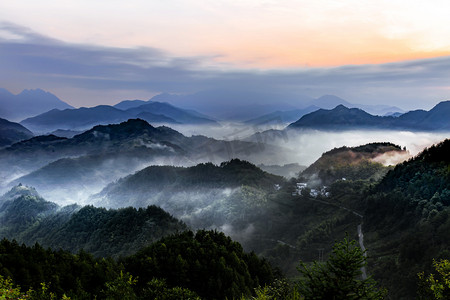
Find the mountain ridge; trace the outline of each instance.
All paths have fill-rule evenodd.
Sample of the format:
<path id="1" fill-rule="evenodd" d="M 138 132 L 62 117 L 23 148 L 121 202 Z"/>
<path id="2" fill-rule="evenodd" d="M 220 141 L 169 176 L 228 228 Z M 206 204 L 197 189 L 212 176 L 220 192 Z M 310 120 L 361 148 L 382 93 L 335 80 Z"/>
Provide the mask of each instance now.
<path id="1" fill-rule="evenodd" d="M 0 147 L 8 146 L 13 144 L 22 140 L 26 140 L 33 137 L 34 135 L 32 132 L 22 125 L 18 123 L 12 122 L 8 120 L 0 118 Z"/>
<path id="2" fill-rule="evenodd" d="M 337 131 L 351 129 L 385 129 L 408 130 L 443 131 L 450 130 L 450 101 L 442 101 L 429 111 L 421 110 L 411 111 L 397 117 L 387 116 L 384 117 L 372 115 L 361 109 L 355 108 L 348 108 L 343 105 L 339 105 L 330 110 L 322 109 L 316 111 L 309 114 L 305 115 L 295 122 L 288 125 L 287 129 L 298 129 L 302 128 L 323 129 Z"/>
<path id="3" fill-rule="evenodd" d="M 185 110 L 174 106 L 167 103 L 150 101 L 138 106 L 133 106 L 125 110 L 119 109 L 114 106 L 104 105 L 100 105 L 93 107 L 83 107 L 75 109 L 68 109 L 62 110 L 54 109 L 36 116 L 25 119 L 21 123 L 35 132 L 42 133 L 50 132 L 58 130 L 85 130 L 96 125 L 105 125 L 123 122 L 135 118 L 141 118 L 147 121 L 156 123 L 183 124 L 206 124 L 216 126 L 220 126 L 217 122 L 202 115 L 195 111 Z"/>

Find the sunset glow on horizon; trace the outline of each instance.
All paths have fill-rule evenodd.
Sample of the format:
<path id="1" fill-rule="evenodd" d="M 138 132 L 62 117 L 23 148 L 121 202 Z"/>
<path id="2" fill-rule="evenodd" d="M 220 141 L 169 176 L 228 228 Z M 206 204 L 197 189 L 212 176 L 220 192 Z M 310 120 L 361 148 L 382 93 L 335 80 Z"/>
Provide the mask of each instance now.
<path id="1" fill-rule="evenodd" d="M 7 0 L 0 3 L 0 62 L 2 86 L 17 93 L 26 88 L 41 88 L 58 92 L 59 96 L 76 106 L 118 102 L 122 97 L 143 98 L 163 93 L 187 94 L 208 90 L 241 91 L 250 90 L 260 93 L 276 95 L 273 99 L 299 99 L 303 96 L 316 97 L 326 94 L 335 94 L 354 101 L 382 101 L 408 108 L 430 108 L 436 101 L 450 98 L 446 88 L 450 71 L 447 65 L 450 60 L 450 2 L 442 0 L 418 1 L 394 0 L 349 0 L 345 1 L 325 0 L 246 0 L 234 1 L 182 0 L 160 1 L 134 0 L 127 1 L 115 0 L 59 0 Z"/>
<path id="2" fill-rule="evenodd" d="M 66 42 L 128 48 L 149 47 L 161 49 L 175 56 L 200 56 L 211 57 L 210 63 L 228 64 L 235 68 L 259 68 L 322 67 L 359 64 L 373 64 L 450 55 L 450 21 L 446 14 L 450 9 L 450 4 L 446 1 L 421 2 L 417 1 L 334 1 L 330 0 L 314 1 L 196 1 L 118 1 L 22 1 L 18 0 L 1 3 L 0 20 L 14 22 L 47 36 Z"/>

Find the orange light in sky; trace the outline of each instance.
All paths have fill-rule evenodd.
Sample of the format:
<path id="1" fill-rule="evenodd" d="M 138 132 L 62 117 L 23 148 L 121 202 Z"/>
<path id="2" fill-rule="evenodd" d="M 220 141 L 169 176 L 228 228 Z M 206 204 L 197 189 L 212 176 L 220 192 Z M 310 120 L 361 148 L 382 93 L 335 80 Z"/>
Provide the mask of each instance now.
<path id="1" fill-rule="evenodd" d="M 450 20 L 448 16 L 450 2 L 442 0 L 416 1 L 396 0 L 348 0 L 344 1 L 326 0 L 249 0 L 229 1 L 189 0 L 157 1 L 131 0 L 126 1 L 53 1 L 49 0 L 33 1 L 5 1 L 0 4 L 0 20 L 16 23 L 53 38 L 67 42 L 119 47 L 148 47 L 160 49 L 176 57 L 197 56 L 213 57 L 206 64 L 246 68 L 266 68 L 310 66 L 334 66 L 350 64 L 372 64 L 419 58 L 425 58 L 450 54 Z"/>

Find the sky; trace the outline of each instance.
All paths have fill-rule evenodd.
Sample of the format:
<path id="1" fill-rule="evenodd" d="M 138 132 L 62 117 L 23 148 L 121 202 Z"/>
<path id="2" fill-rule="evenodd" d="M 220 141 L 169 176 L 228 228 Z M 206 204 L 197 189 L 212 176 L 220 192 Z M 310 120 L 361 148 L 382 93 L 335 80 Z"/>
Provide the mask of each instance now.
<path id="1" fill-rule="evenodd" d="M 266 0 L 213 1 L 199 0 L 127 0 L 58 0 L 2 0 L 0 6 L 0 86 L 16 93 L 27 88 L 41 88 L 53 93 L 75 107 L 117 103 L 124 99 L 146 99 L 163 92 L 182 94 L 196 93 L 207 90 L 219 93 L 233 91 L 238 95 L 227 101 L 232 105 L 285 101 L 297 107 L 308 97 L 316 98 L 326 94 L 333 94 L 354 103 L 395 105 L 403 109 L 430 108 L 440 101 L 450 99 L 450 2 L 439 0 L 422 1 L 408 0 L 350 0 L 346 1 L 324 0 Z M 275 95 L 263 99 L 248 97 L 249 93 Z"/>

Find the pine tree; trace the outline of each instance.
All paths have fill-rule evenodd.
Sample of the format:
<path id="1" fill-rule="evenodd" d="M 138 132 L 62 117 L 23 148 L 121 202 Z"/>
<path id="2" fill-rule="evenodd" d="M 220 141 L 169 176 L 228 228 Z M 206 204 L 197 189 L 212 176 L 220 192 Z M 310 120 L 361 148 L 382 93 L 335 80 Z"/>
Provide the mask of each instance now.
<path id="1" fill-rule="evenodd" d="M 386 293 L 386 290 L 381 290 L 376 287 L 376 283 L 372 278 L 362 279 L 362 275 L 361 268 L 366 265 L 366 258 L 363 251 L 356 245 L 356 241 L 349 241 L 348 236 L 341 242 L 337 242 L 334 246 L 328 261 L 324 263 L 320 263 L 316 261 L 309 267 L 301 261 L 298 269 L 302 277 L 298 283 L 298 289 L 301 295 L 307 300 L 323 300 L 328 299 L 332 300 L 373 299 L 383 299 Z"/>

